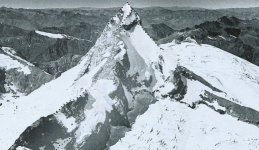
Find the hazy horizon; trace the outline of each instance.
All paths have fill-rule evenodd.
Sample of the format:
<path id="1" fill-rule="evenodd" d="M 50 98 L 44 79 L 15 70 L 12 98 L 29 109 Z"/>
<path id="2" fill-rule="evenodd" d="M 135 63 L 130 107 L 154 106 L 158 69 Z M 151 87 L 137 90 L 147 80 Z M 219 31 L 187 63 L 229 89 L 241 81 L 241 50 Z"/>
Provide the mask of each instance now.
<path id="1" fill-rule="evenodd" d="M 43 0 L 0 0 L 0 7 L 22 8 L 33 9 L 37 9 L 60 8 L 80 8 L 84 7 L 97 8 L 109 8 L 120 7 L 124 5 L 127 1 L 123 0 Z M 259 7 L 259 0 L 231 0 L 227 1 L 223 0 L 219 0 L 215 2 L 215 0 L 162 0 L 158 1 L 154 0 L 129 0 L 128 2 L 134 7 L 138 8 L 151 7 L 185 7 L 202 8 L 211 9 L 234 8 L 252 8 Z"/>

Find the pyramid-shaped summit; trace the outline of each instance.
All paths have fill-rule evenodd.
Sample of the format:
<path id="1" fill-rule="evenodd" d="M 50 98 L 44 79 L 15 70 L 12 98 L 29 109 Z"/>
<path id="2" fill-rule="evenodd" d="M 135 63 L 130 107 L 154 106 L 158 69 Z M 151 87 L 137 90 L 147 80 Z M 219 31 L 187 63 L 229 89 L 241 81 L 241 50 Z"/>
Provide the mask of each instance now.
<path id="1" fill-rule="evenodd" d="M 141 25 L 142 24 L 139 16 L 136 11 L 132 8 L 130 4 L 127 2 L 119 11 L 119 13 L 115 16 L 116 17 L 111 19 L 119 19 L 120 21 L 120 26 L 126 30 L 130 30 L 134 25 L 139 24 Z"/>
<path id="2" fill-rule="evenodd" d="M 259 108 L 258 97 L 259 85 L 255 80 L 259 75 L 259 68 L 225 52 L 213 46 L 198 44 L 190 40 L 179 43 L 174 42 L 162 45 L 162 51 L 142 28 L 140 18 L 127 2 L 115 17 L 108 23 L 103 32 L 89 52 L 82 58 L 80 63 L 64 73 L 59 77 L 36 90 L 31 94 L 18 99 L 8 107 L 0 107 L 0 120 L 1 124 L 0 133 L 0 150 L 14 150 L 27 149 L 36 150 L 40 149 L 51 150 L 119 150 L 160 149 L 201 150 L 213 149 L 217 150 L 230 149 L 259 149 L 259 130 L 258 126 L 259 118 Z M 234 81 L 245 90 L 245 94 L 238 88 L 233 88 L 233 82 L 229 81 Z M 203 139 L 201 143 L 198 139 Z"/>
<path id="3" fill-rule="evenodd" d="M 64 73 L 58 78 L 46 84 L 35 91 L 31 94 L 18 100 L 16 114 L 11 114 L 8 112 L 0 111 L 4 116 L 8 116 L 12 115 L 11 119 L 8 117 L 4 118 L 0 116 L 3 122 L 0 132 L 5 132 L 4 136 L 0 135 L 0 141 L 4 141 L 0 146 L 4 149 L 9 149 L 14 150 L 19 146 L 25 146 L 32 149 L 39 149 L 39 147 L 45 147 L 51 150 L 53 147 L 53 141 L 57 141 L 61 138 L 60 135 L 63 135 L 62 139 L 66 139 L 70 149 L 77 149 L 81 150 L 85 149 L 98 150 L 107 148 L 113 145 L 123 137 L 126 131 L 130 129 L 136 118 L 147 110 L 149 105 L 155 102 L 153 91 L 156 81 L 155 74 L 158 74 L 152 62 L 158 60 L 158 53 L 159 49 L 155 43 L 146 33 L 142 28 L 140 19 L 138 15 L 127 2 L 107 25 L 95 44 L 81 60 L 79 64 Z M 37 139 L 38 135 L 44 138 L 43 143 L 38 140 L 32 141 L 29 139 Z M 9 126 L 11 122 L 19 122 L 19 127 Z M 54 126 L 52 129 L 43 127 L 51 125 L 50 124 Z M 27 114 L 31 114 L 29 118 L 23 119 Z M 52 137 L 50 141 L 47 137 Z M 41 131 L 34 134 L 37 130 Z M 54 129 L 63 129 L 58 131 Z M 54 120 L 49 122 L 48 120 Z M 46 117 L 43 119 L 39 118 Z"/>

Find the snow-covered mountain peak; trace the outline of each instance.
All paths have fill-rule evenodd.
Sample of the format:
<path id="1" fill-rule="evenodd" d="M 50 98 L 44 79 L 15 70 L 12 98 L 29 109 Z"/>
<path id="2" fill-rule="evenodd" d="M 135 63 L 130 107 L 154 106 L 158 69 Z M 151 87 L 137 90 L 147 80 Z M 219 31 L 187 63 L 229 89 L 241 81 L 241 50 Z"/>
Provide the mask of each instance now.
<path id="1" fill-rule="evenodd" d="M 127 16 L 131 13 L 133 9 L 128 2 L 125 4 L 124 5 L 121 9 L 121 11 L 125 14 L 123 15 Z"/>
<path id="2" fill-rule="evenodd" d="M 30 95 L 20 98 L 12 104 L 16 107 L 15 111 L 10 111 L 9 107 L 0 110 L 1 127 L 0 132 L 0 148 L 14 150 L 20 147 L 27 147 L 31 149 L 76 149 L 80 150 L 85 149 L 97 150 L 106 149 L 190 149 L 191 146 L 195 149 L 223 149 L 229 146 L 238 147 L 248 145 L 250 149 L 259 146 L 259 131 L 256 126 L 259 121 L 259 106 L 257 100 L 259 88 L 258 82 L 259 68 L 210 45 L 200 45 L 190 38 L 181 43 L 173 42 L 159 46 L 151 39 L 142 27 L 140 18 L 127 2 L 121 9 L 119 13 L 112 18 L 95 44 L 81 60 L 78 65 L 65 72 L 59 77 L 34 91 Z M 240 94 L 240 89 L 231 87 L 235 82 L 246 89 L 247 95 Z M 229 125 L 244 127 L 245 131 L 237 130 L 224 125 L 225 121 Z M 194 140 L 200 139 L 208 141 L 200 143 Z M 19 122 L 15 127 L 9 125 Z M 245 133 L 249 130 L 254 132 Z M 248 122 L 254 125 L 247 124 Z"/>
<path id="3" fill-rule="evenodd" d="M 139 24 L 141 25 L 141 21 L 139 16 L 136 11 L 132 8 L 128 2 L 119 10 L 119 12 L 116 16 L 111 19 L 111 23 L 115 23 L 114 22 L 118 23 L 120 27 L 126 30 L 129 30 L 136 25 Z"/>
<path id="4" fill-rule="evenodd" d="M 81 60 L 78 65 L 65 72 L 59 77 L 43 86 L 29 95 L 20 99 L 14 103 L 17 107 L 16 113 L 11 113 L 7 109 L 0 111 L 4 116 L 0 116 L 0 119 L 4 122 L 3 126 L 9 129 L 4 131 L 0 127 L 0 132 L 9 133 L 5 136 L 0 136 L 0 147 L 9 148 L 20 134 L 27 134 L 26 128 L 42 117 L 51 117 L 48 115 L 53 115 L 59 122 L 55 125 L 65 125 L 69 132 L 73 130 L 73 146 L 79 149 L 84 149 L 92 144 L 93 140 L 85 140 L 92 137 L 92 131 L 98 134 L 104 132 L 95 129 L 100 125 L 106 128 L 106 126 L 118 126 L 122 125 L 129 126 L 133 123 L 138 115 L 144 113 L 147 109 L 149 104 L 153 103 L 155 100 L 152 93 L 156 82 L 155 69 L 152 62 L 157 60 L 159 48 L 143 29 L 139 22 L 140 20 L 138 16 L 129 5 L 125 5 L 117 15 L 111 19 L 101 35 L 97 40 L 95 44 Z M 76 106 L 78 101 L 85 101 L 80 116 L 75 116 L 67 117 L 68 114 L 59 110 L 69 106 L 73 102 Z M 21 126 L 17 127 L 9 127 L 8 123 L 19 120 Z M 72 120 L 78 121 L 72 127 L 65 124 Z M 28 114 L 33 111 L 29 118 L 23 119 L 21 116 Z M 96 146 L 102 149 L 106 144 L 101 144 Z M 13 146 L 16 147 L 20 142 L 16 142 Z M 138 104 L 144 102 L 139 108 Z M 7 116 L 12 116 L 10 121 Z M 88 123 L 90 118 L 91 124 Z"/>

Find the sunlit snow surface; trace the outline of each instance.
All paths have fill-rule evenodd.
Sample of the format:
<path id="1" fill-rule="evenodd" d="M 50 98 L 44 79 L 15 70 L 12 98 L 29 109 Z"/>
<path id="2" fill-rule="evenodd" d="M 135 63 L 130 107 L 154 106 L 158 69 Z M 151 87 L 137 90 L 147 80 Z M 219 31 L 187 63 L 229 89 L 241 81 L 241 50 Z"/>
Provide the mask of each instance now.
<path id="1" fill-rule="evenodd" d="M 106 74 L 104 74 L 103 80 L 100 76 L 98 81 L 94 80 L 97 73 L 102 73 L 103 68 L 108 68 L 109 62 L 114 63 L 114 59 L 117 55 L 117 50 L 113 47 L 119 42 L 112 32 L 115 32 L 117 28 L 113 27 L 107 27 L 96 43 L 82 59 L 78 65 L 65 72 L 58 78 L 42 86 L 38 89 L 34 91 L 29 95 L 18 99 L 11 104 L 17 108 L 13 112 L 13 107 L 7 107 L 0 109 L 0 120 L 1 124 L 0 133 L 0 148 L 4 150 L 10 148 L 15 141 L 26 128 L 30 126 L 41 117 L 46 117 L 58 111 L 63 105 L 80 97 L 87 93 L 97 99 L 92 105 L 94 108 L 88 111 L 86 110 L 85 118 L 92 119 L 90 125 L 87 120 L 79 125 L 81 126 L 75 126 L 73 118 L 67 118 L 59 114 L 56 116 L 59 122 L 64 125 L 68 132 L 72 130 L 76 127 L 78 127 L 78 132 L 76 132 L 77 144 L 81 144 L 81 143 L 85 137 L 89 136 L 90 132 L 95 129 L 97 124 L 105 122 L 106 112 L 112 111 L 111 110 L 113 102 L 109 97 L 110 92 L 115 89 L 113 81 L 113 78 L 109 78 L 109 73 L 113 72 L 109 69 Z M 39 32 L 37 33 L 52 38 L 61 38 L 60 35 L 45 33 L 47 32 Z M 101 91 L 103 95 L 98 93 Z"/>
<path id="2" fill-rule="evenodd" d="M 3 68 L 7 70 L 12 69 L 17 69 L 17 71 L 23 72 L 25 74 L 30 74 L 31 72 L 29 68 L 29 66 L 32 66 L 32 64 L 26 61 L 15 55 L 15 51 L 12 49 L 8 47 L 3 47 L 2 50 L 7 54 L 0 54 L 0 68 Z"/>
<path id="3" fill-rule="evenodd" d="M 102 40 L 106 40 L 111 33 L 107 32 L 100 37 L 97 41 L 97 45 L 92 48 L 85 57 L 83 57 L 81 61 L 78 65 L 62 74 L 60 77 L 44 85 L 27 96 L 18 99 L 11 105 L 16 106 L 15 112 L 12 107 L 8 108 L 0 109 L 0 118 L 1 124 L 0 133 L 0 147 L 4 150 L 10 148 L 14 142 L 25 129 L 32 124 L 41 117 L 47 116 L 53 114 L 63 106 L 63 105 L 72 100 L 76 100 L 76 98 L 82 96 L 88 90 L 94 91 L 94 89 L 90 89 L 90 87 L 94 86 L 93 78 L 96 73 L 106 64 L 108 58 L 101 57 L 106 51 L 109 47 L 103 45 L 104 41 Z M 74 126 L 69 126 L 65 123 L 70 123 L 74 121 L 71 118 L 68 122 L 64 122 L 69 132 Z M 90 62 L 91 66 L 88 73 L 83 73 L 88 66 Z M 100 119 L 95 118 L 96 122 L 92 122 L 92 127 L 97 124 Z M 63 124 L 65 119 L 61 116 L 59 121 L 63 121 Z M 78 136 L 79 140 L 85 135 L 82 134 Z M 110 90 L 114 89 L 113 86 L 105 89 Z M 108 111 L 103 106 L 102 112 Z M 96 60 L 92 62 L 88 60 L 94 59 Z M 96 113 L 94 108 L 92 113 Z M 110 56 L 111 60 L 114 56 Z M 91 116 L 91 112 L 87 115 Z M 86 129 L 91 131 L 91 128 Z M 105 85 L 109 86 L 108 84 Z"/>
<path id="4" fill-rule="evenodd" d="M 31 150 L 31 149 L 24 147 L 20 146 L 15 149 L 17 150 Z"/>
<path id="5" fill-rule="evenodd" d="M 249 149 L 254 150 L 259 148 L 259 130 L 256 126 L 248 124 L 228 115 L 222 115 L 210 108 L 204 105 L 199 105 L 195 110 L 174 100 L 165 99 L 161 99 L 150 107 L 146 113 L 138 117 L 131 130 L 117 143 L 110 150 L 118 150 L 122 149 L 135 150 L 143 150 L 147 149 L 154 150 L 191 150 L 220 150 L 239 149 L 237 150 Z M 184 66 L 205 79 L 214 86 L 226 93 L 216 93 L 227 98 L 233 97 L 235 103 L 259 110 L 259 69 L 257 66 L 212 46 L 206 45 L 199 45 L 195 41 L 191 40 L 178 44 L 174 42 L 160 46 L 164 49 L 161 53 L 165 61 L 164 72 L 169 76 L 169 72 L 178 66 Z M 190 104 L 201 99 L 199 95 L 205 91 L 210 89 L 199 82 L 188 80 L 188 86 L 187 93 L 182 101 Z M 225 109 L 216 103 L 211 104 L 216 108 Z"/>
<path id="6" fill-rule="evenodd" d="M 44 36 L 49 38 L 58 39 L 65 39 L 78 40 L 82 40 L 90 42 L 92 42 L 92 41 L 84 39 L 82 39 L 75 37 L 64 34 L 55 33 L 51 33 L 37 30 L 34 32 L 42 36 Z"/>
<path id="7" fill-rule="evenodd" d="M 160 46 L 165 50 L 161 52 L 165 61 L 165 72 L 170 71 L 178 65 L 183 66 L 187 68 L 203 78 L 215 87 L 226 93 L 228 97 L 235 99 L 232 101 L 243 106 L 249 107 L 259 111 L 259 67 L 254 65 L 247 61 L 237 57 L 218 48 L 208 45 L 200 45 L 192 41 L 190 42 L 184 42 L 180 44 L 177 44 L 174 42 Z"/>
<path id="8" fill-rule="evenodd" d="M 144 150 L 148 149 L 153 150 L 195 150 L 231 150 L 229 149 L 243 150 L 247 149 L 255 150 L 259 148 L 259 131 L 258 127 L 239 121 L 237 119 L 227 115 L 222 115 L 203 105 L 196 109 L 192 109 L 177 102 L 166 99 L 158 101 L 156 104 L 151 105 L 147 112 L 137 118 L 136 122 L 133 126 L 132 131 L 128 132 L 125 137 L 121 139 L 118 143 L 111 147 L 111 150 L 119 150 L 123 149 L 132 150 Z"/>
<path id="9" fill-rule="evenodd" d="M 126 53 L 129 57 L 130 69 L 128 73 L 139 73 L 144 80 L 154 74 L 157 82 L 155 88 L 150 90 L 157 90 L 164 94 L 170 91 L 174 86 L 171 82 L 165 81 L 172 73 L 178 65 L 183 66 L 200 76 L 217 88 L 224 92 L 217 94 L 238 104 L 259 110 L 259 104 L 258 100 L 259 94 L 259 68 L 241 59 L 212 46 L 206 45 L 200 45 L 191 40 L 178 44 L 174 42 L 160 46 L 164 50 L 161 50 L 138 23 L 132 32 L 123 30 L 118 32 L 119 17 L 114 17 L 116 25 L 108 24 L 103 33 L 94 46 L 82 59 L 78 65 L 62 74 L 60 77 L 46 84 L 25 97 L 19 98 L 15 103 L 18 109 L 14 112 L 9 109 L 0 109 L 0 118 L 1 124 L 0 133 L 0 148 L 4 149 L 8 149 L 26 128 L 31 125 L 41 117 L 47 116 L 53 114 L 65 104 L 82 96 L 87 92 L 94 100 L 91 109 L 84 109 L 85 119 L 80 124 L 76 124 L 74 118 L 67 118 L 61 114 L 55 114 L 59 122 L 70 132 L 76 128 L 76 144 L 80 145 L 84 142 L 87 142 L 86 137 L 90 135 L 92 130 L 95 129 L 98 123 L 103 123 L 106 118 L 106 113 L 112 110 L 116 100 L 111 98 L 109 94 L 117 88 L 116 79 L 113 73 L 114 65 L 117 61 L 121 61 Z M 157 102 L 151 105 L 149 109 L 142 115 L 138 117 L 131 130 L 116 144 L 111 149 L 121 150 L 122 149 L 142 150 L 149 149 L 172 149 L 185 150 L 196 149 L 209 150 L 216 149 L 220 150 L 231 149 L 258 149 L 259 141 L 259 129 L 255 126 L 239 121 L 235 118 L 228 115 L 221 115 L 208 107 L 204 105 L 199 105 L 196 109 L 192 109 L 176 101 L 163 98 L 158 96 Z M 209 89 L 201 83 L 195 81 L 187 82 L 188 86 L 188 91 L 182 102 L 191 103 L 199 100 L 199 94 Z M 163 56 L 163 75 L 154 67 L 158 63 L 159 55 Z M 69 139 L 65 140 L 60 139 L 53 145 L 58 149 L 62 149 Z M 132 105 L 133 98 L 126 88 L 122 85 L 124 91 L 130 106 Z M 123 7 L 124 13 L 124 19 L 130 14 L 131 8 L 127 4 Z M 37 33 L 52 38 L 62 38 L 62 35 L 51 34 L 39 32 Z M 129 20 L 122 21 L 122 25 L 127 25 L 136 18 L 130 16 Z M 216 107 L 220 107 L 215 103 L 211 104 Z"/>
<path id="10" fill-rule="evenodd" d="M 35 31 L 37 34 L 51 38 L 61 39 L 67 37 L 65 35 L 61 34 L 57 34 L 51 33 L 40 31 L 36 30 L 38 31 Z"/>

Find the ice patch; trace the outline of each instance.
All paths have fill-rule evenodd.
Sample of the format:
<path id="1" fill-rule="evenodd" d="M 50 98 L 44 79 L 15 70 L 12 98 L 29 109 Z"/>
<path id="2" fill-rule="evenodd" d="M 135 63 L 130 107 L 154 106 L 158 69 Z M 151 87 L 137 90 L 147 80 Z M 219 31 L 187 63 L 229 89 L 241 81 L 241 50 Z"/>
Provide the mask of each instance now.
<path id="1" fill-rule="evenodd" d="M 57 34 L 45 32 L 36 30 L 35 32 L 40 35 L 45 36 L 50 38 L 61 39 L 65 38 L 65 35 L 61 34 Z"/>
<path id="2" fill-rule="evenodd" d="M 22 72 L 26 75 L 31 74 L 31 71 L 28 66 L 24 65 L 18 61 L 14 59 L 13 59 L 9 56 L 8 55 L 0 54 L 0 68 L 3 68 L 7 70 L 13 69 L 17 69 L 17 71 Z"/>
<path id="3" fill-rule="evenodd" d="M 75 118 L 71 117 L 67 118 L 63 113 L 59 113 L 55 115 L 55 116 L 60 123 L 66 128 L 67 128 L 67 132 L 72 132 L 77 126 L 77 124 Z"/>
<path id="4" fill-rule="evenodd" d="M 15 149 L 17 150 L 31 150 L 31 149 L 21 146 L 20 146 Z"/>

